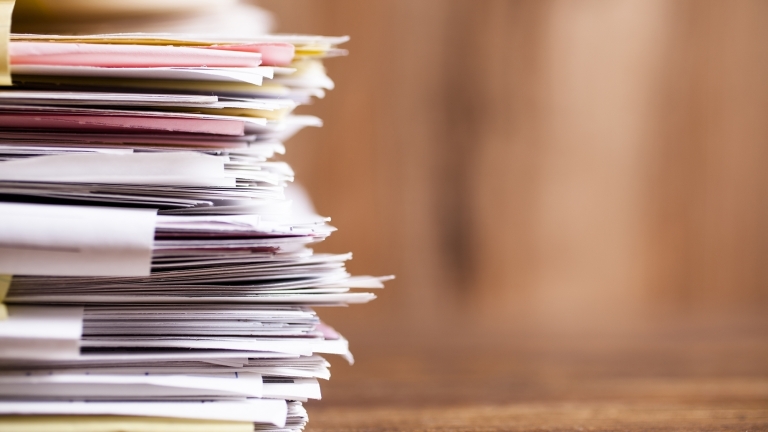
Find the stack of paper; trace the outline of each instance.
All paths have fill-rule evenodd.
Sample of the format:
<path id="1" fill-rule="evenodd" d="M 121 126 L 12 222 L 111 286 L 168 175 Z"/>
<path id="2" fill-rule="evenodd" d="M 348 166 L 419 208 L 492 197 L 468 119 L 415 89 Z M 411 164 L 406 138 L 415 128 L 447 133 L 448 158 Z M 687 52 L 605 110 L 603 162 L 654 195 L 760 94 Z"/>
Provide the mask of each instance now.
<path id="1" fill-rule="evenodd" d="M 13 275 L 5 297 L 9 317 L 0 323 L 0 429 L 5 430 L 301 430 L 308 419 L 300 402 L 320 398 L 318 379 L 329 379 L 329 365 L 319 354 L 338 354 L 352 361 L 346 340 L 319 320 L 311 306 L 365 303 L 376 296 L 354 288 L 380 288 L 385 277 L 352 277 L 344 268 L 351 254 L 315 254 L 310 247 L 333 233 L 327 218 L 316 215 L 302 191 L 288 186 L 294 175 L 289 165 L 271 159 L 286 150 L 282 142 L 304 126 L 320 126 L 319 118 L 291 114 L 295 107 L 333 87 L 320 60 L 345 52 L 335 47 L 346 38 L 271 36 L 245 40 L 211 40 L 196 36 L 125 34 L 69 37 L 61 36 L 12 35 L 9 48 L 13 87 L 0 90 L 0 274 Z"/>

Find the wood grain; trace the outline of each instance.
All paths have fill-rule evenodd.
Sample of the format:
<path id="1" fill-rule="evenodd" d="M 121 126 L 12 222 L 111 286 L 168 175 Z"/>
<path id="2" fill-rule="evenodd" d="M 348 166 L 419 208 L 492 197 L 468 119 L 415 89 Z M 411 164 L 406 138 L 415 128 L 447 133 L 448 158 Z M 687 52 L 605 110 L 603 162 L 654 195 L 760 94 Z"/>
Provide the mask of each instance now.
<path id="1" fill-rule="evenodd" d="M 659 405 L 612 403 L 581 403 L 577 404 L 528 404 L 420 409 L 331 409 L 312 412 L 312 421 L 307 431 L 478 431 L 660 431 L 664 430 L 687 431 L 759 431 L 768 429 L 768 416 L 765 409 L 747 405 L 737 405 L 729 407 L 701 405 Z"/>
<path id="2" fill-rule="evenodd" d="M 342 430 L 463 431 L 560 431 L 597 430 L 653 431 L 658 430 L 709 431 L 768 431 L 768 338 L 763 330 L 743 328 L 717 335 L 689 328 L 678 328 L 673 332 L 668 325 L 665 332 L 621 338 L 518 339 L 494 343 L 452 343 L 445 346 L 385 346 L 373 344 L 357 344 L 357 362 L 353 367 L 334 361 L 332 380 L 322 384 L 324 399 L 308 404 L 311 419 L 308 431 Z"/>
<path id="3" fill-rule="evenodd" d="M 338 88 L 306 110 L 325 119 L 324 128 L 302 132 L 290 142 L 287 159 L 295 166 L 298 181 L 310 190 L 320 211 L 341 228 L 320 249 L 354 252 L 353 272 L 398 275 L 373 305 L 325 312 L 326 319 L 354 338 L 370 336 L 427 338 L 472 326 L 479 332 L 514 332 L 523 327 L 554 331 L 628 331 L 653 324 L 658 315 L 682 316 L 762 314 L 768 304 L 768 169 L 768 98 L 767 3 L 756 1 L 432 1 L 327 1 L 279 0 L 259 3 L 275 12 L 279 31 L 351 35 L 350 56 L 326 62 Z"/>
<path id="4" fill-rule="evenodd" d="M 440 431 L 563 430 L 697 431 L 768 430 L 768 265 L 768 121 L 768 25 L 768 2 L 626 0 L 536 1 L 344 1 L 269 0 L 259 2 L 276 14 L 280 31 L 351 35 L 350 57 L 327 62 L 338 89 L 306 110 L 326 120 L 322 129 L 303 132 L 288 144 L 288 159 L 320 209 L 340 228 L 322 249 L 354 252 L 353 272 L 398 275 L 373 304 L 345 309 L 320 309 L 319 314 L 349 337 L 358 361 L 354 368 L 334 363 L 332 380 L 323 386 L 324 400 L 310 405 L 310 430 Z"/>

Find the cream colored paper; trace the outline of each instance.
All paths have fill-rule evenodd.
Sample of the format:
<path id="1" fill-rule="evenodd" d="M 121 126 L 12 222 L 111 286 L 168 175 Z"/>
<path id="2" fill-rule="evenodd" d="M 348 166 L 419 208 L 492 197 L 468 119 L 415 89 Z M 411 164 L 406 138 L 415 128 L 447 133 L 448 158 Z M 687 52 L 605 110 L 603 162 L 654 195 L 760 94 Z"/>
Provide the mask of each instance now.
<path id="1" fill-rule="evenodd" d="M 3 302 L 6 296 L 11 284 L 12 279 L 12 275 L 6 274 L 0 274 L 0 320 L 4 320 L 8 318 L 8 311 L 7 307 Z"/>
<path id="2" fill-rule="evenodd" d="M 98 416 L 80 416 L 68 415 L 66 416 L 6 416 L 0 417 L 0 430 L 7 432 L 112 432 L 116 431 L 127 432 L 252 432 L 254 427 L 252 422 L 196 420 L 154 417 Z"/>
<path id="3" fill-rule="evenodd" d="M 11 19 L 14 6 L 16 0 L 0 0 L 0 85 L 5 86 L 9 86 L 12 84 L 10 67 L 9 50 Z"/>
<path id="4" fill-rule="evenodd" d="M 266 424 L 272 424 L 281 428 L 285 426 L 288 408 L 285 400 L 267 399 L 247 399 L 234 401 L 182 402 L 149 402 L 145 401 L 131 402 L 76 402 L 0 401 L 0 416 L 7 415 L 30 415 L 34 416 L 51 415 L 109 415 L 128 416 L 169 417 L 187 419 L 241 421 Z"/>

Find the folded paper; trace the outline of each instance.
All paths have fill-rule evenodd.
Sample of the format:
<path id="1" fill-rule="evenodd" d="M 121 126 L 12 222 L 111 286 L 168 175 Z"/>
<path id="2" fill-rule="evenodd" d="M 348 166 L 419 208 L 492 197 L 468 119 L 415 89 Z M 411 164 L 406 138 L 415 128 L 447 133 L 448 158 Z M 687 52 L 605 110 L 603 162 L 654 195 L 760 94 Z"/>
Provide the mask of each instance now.
<path id="1" fill-rule="evenodd" d="M 18 275 L 121 276 L 141 276 L 150 274 L 156 215 L 155 209 L 131 209 L 99 207 L 44 205 L 0 202 L 0 272 Z"/>
<path id="2" fill-rule="evenodd" d="M 6 320 L 0 321 L 0 359 L 53 360 L 78 358 L 83 325 L 83 306 L 30 306 L 12 305 L 7 307 L 9 315 Z"/>

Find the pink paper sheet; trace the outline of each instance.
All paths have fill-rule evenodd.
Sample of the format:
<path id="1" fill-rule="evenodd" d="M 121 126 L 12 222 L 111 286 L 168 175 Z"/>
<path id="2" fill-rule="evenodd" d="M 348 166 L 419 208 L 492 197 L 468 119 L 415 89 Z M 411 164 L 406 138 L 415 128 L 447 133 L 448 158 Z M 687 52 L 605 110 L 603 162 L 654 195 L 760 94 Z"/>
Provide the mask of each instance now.
<path id="1" fill-rule="evenodd" d="M 289 66 L 294 56 L 295 50 L 294 45 L 287 43 L 251 43 L 249 44 L 216 45 L 202 48 L 221 50 L 260 53 L 262 57 L 262 65 L 267 66 Z"/>
<path id="2" fill-rule="evenodd" d="M 203 134 L 169 133 L 154 134 L 150 131 L 143 133 L 136 131 L 131 131 L 119 133 L 102 134 L 95 132 L 78 131 L 77 133 L 70 133 L 43 131 L 29 132 L 7 131 L 0 131 L 0 146 L 7 145 L 60 146 L 96 147 L 132 145 L 181 147 L 246 148 L 253 137 L 240 136 Z"/>
<path id="3" fill-rule="evenodd" d="M 47 129 L 64 130 L 99 131 L 124 131 L 128 130 L 147 131 L 147 130 L 177 132 L 228 135 L 233 136 L 239 136 L 244 134 L 244 123 L 236 120 L 225 120 L 164 117 L 146 117 L 122 115 L 90 115 L 39 113 L 0 112 L 0 128 L 17 128 L 41 130 Z"/>
<path id="4" fill-rule="evenodd" d="M 256 51 L 243 52 L 242 50 L 206 49 L 187 47 L 141 45 L 93 44 L 43 42 L 11 42 L 9 46 L 10 64 L 15 65 L 45 65 L 111 67 L 115 68 L 144 67 L 254 67 L 261 65 L 261 54 Z"/>

